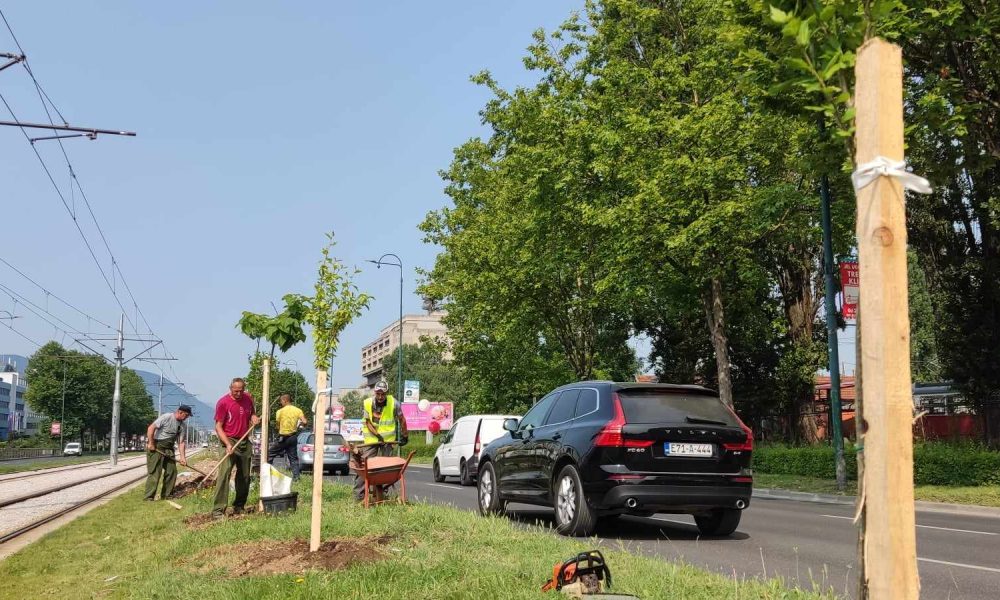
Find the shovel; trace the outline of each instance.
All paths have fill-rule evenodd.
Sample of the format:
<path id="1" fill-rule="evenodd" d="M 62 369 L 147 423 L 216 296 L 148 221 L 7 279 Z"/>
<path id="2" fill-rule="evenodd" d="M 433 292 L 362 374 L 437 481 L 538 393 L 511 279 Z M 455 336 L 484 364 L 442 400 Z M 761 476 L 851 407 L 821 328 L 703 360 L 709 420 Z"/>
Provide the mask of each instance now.
<path id="1" fill-rule="evenodd" d="M 197 468 L 192 465 L 188 464 L 186 467 L 198 473 L 200 473 L 203 477 L 207 477 L 207 473 Z M 163 456 L 176 462 L 176 458 L 172 455 L 169 455 L 162 451 L 158 449 L 154 449 L 155 452 Z"/>
<path id="2" fill-rule="evenodd" d="M 210 471 L 198 480 L 197 487 L 199 488 L 212 476 L 216 473 L 223 463 L 232 454 L 232 450 L 230 450 L 222 457 Z M 250 427 L 244 434 L 232 447 L 234 449 L 247 438 L 254 428 L 255 427 Z"/>

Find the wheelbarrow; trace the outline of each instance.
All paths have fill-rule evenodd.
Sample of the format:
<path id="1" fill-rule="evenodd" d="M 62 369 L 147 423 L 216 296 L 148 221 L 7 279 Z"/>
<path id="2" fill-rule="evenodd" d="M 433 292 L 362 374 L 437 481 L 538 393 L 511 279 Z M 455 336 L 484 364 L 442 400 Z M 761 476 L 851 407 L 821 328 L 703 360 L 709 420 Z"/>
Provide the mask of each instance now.
<path id="1" fill-rule="evenodd" d="M 398 444 L 395 442 L 382 443 L 352 445 L 350 466 L 364 482 L 364 496 L 363 503 L 366 508 L 371 506 L 391 502 L 386 497 L 385 489 L 399 482 L 400 490 L 396 501 L 400 504 L 406 504 L 405 482 L 404 473 L 415 451 L 411 451 L 405 459 L 397 457 L 373 456 L 364 459 L 358 451 L 363 448 Z"/>

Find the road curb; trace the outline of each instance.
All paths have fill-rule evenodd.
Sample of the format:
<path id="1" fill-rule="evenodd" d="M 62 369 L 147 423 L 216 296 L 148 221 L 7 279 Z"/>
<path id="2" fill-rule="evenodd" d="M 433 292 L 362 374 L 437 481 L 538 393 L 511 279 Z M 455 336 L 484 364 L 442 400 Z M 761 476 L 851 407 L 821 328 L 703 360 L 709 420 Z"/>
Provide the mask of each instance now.
<path id="1" fill-rule="evenodd" d="M 813 503 L 852 506 L 856 505 L 856 497 L 785 490 L 781 489 L 761 488 L 754 488 L 752 498 L 786 500 Z M 916 511 L 960 515 L 1000 518 L 1000 508 L 983 506 L 921 501 L 915 501 L 915 507 Z"/>

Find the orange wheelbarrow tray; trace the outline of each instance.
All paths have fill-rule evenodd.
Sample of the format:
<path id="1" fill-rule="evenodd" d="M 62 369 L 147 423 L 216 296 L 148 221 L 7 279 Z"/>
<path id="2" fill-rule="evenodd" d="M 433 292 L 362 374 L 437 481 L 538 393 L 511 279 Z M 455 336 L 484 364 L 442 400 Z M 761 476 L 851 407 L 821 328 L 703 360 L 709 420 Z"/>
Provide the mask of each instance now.
<path id="1" fill-rule="evenodd" d="M 374 504 L 381 504 L 389 501 L 385 498 L 384 488 L 400 482 L 400 491 L 397 501 L 401 504 L 406 504 L 405 480 L 404 475 L 407 467 L 416 451 L 411 451 L 406 458 L 374 456 L 358 461 L 357 455 L 352 453 L 351 467 L 364 482 L 365 486 L 364 504 L 366 508 Z"/>

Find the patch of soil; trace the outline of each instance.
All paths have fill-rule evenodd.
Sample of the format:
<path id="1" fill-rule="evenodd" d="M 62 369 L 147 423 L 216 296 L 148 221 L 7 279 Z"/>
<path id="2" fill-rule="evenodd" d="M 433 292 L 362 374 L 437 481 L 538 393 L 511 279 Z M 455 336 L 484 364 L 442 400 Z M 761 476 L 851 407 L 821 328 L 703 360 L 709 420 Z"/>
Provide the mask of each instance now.
<path id="1" fill-rule="evenodd" d="M 188 562 L 197 564 L 190 569 L 197 574 L 209 574 L 217 569 L 224 569 L 227 576 L 233 578 L 266 574 L 301 574 L 310 570 L 339 570 L 347 568 L 356 563 L 385 560 L 387 556 L 384 548 L 391 538 L 387 536 L 353 539 L 334 539 L 323 542 L 317 552 L 309 552 L 309 543 L 305 540 L 264 540 L 248 543 L 219 547 L 204 551 L 193 557 Z"/>

